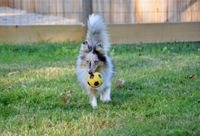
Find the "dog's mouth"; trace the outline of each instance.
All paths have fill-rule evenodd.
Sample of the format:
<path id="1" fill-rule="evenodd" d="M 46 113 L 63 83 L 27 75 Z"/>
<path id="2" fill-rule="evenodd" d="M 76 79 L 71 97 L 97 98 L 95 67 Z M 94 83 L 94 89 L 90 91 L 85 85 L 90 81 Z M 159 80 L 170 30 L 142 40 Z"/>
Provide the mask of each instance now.
<path id="1" fill-rule="evenodd" d="M 89 69 L 88 73 L 91 75 L 93 75 L 94 72 L 96 72 L 92 69 Z"/>

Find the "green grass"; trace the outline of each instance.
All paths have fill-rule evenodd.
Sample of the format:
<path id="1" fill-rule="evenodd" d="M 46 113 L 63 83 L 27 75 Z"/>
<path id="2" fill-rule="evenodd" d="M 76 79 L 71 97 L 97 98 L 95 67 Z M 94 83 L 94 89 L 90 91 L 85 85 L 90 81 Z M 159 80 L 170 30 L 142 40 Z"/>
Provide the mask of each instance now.
<path id="1" fill-rule="evenodd" d="M 64 43 L 60 44 L 42 43 L 37 43 L 26 45 L 18 45 L 0 44 L 0 135 L 28 135 L 32 136 L 41 135 L 104 135 L 122 136 L 137 135 L 178 135 L 182 136 L 187 135 L 200 135 L 200 43 L 173 43 L 151 44 L 123 45 L 113 45 L 110 54 L 112 56 L 116 72 L 113 81 L 112 100 L 109 104 L 103 103 L 98 101 L 98 109 L 92 110 L 85 92 L 80 87 L 77 81 L 75 73 L 75 64 L 79 49 L 79 44 L 75 43 Z M 122 88 L 118 88 L 114 85 L 117 79 L 125 79 L 125 86 Z M 190 75 L 195 75 L 193 79 Z"/>

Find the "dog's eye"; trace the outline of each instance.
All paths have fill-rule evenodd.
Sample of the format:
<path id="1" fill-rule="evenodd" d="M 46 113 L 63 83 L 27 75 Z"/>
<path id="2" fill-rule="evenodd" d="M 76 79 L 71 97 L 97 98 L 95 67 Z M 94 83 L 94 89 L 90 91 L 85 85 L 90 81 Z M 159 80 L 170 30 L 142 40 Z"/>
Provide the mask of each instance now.
<path id="1" fill-rule="evenodd" d="M 100 42 L 97 46 L 102 48 L 102 44 Z"/>
<path id="2" fill-rule="evenodd" d="M 94 61 L 95 64 L 98 64 L 99 61 L 95 60 L 97 61 Z"/>
<path id="3" fill-rule="evenodd" d="M 83 44 L 87 44 L 87 41 L 84 41 Z"/>
<path id="4" fill-rule="evenodd" d="M 87 63 L 90 63 L 88 62 L 90 61 L 86 60 Z"/>

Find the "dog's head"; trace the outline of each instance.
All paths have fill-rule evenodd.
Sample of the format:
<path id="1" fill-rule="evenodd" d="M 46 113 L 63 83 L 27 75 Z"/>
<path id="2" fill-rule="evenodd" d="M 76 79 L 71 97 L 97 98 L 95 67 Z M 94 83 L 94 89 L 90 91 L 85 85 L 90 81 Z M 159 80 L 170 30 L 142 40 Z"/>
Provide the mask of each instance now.
<path id="1" fill-rule="evenodd" d="M 80 54 L 82 54 L 83 55 L 93 51 L 95 51 L 101 54 L 105 54 L 105 53 L 102 43 L 98 42 L 100 43 L 96 43 L 94 44 L 87 42 L 89 41 L 84 41 L 81 45 Z"/>
<path id="2" fill-rule="evenodd" d="M 106 66 L 105 65 L 107 60 L 106 59 L 106 58 L 103 47 L 102 47 L 101 43 L 97 43 L 96 45 L 89 45 L 87 41 L 83 42 L 81 49 L 81 52 L 82 66 L 86 68 L 87 68 L 89 73 L 94 73 L 98 68 Z"/>

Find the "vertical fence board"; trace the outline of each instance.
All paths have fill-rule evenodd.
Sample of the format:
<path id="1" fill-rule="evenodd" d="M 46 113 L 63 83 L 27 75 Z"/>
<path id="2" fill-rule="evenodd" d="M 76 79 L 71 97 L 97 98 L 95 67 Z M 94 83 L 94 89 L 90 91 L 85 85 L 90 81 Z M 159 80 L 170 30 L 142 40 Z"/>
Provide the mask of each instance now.
<path id="1" fill-rule="evenodd" d="M 5 0 L 0 0 L 0 4 L 3 6 L 8 7 L 9 5 L 9 1 Z"/>
<path id="2" fill-rule="evenodd" d="M 130 13 L 129 19 L 129 23 L 135 23 L 135 15 L 134 17 L 135 13 L 134 15 L 135 11 L 135 7 L 134 9 L 135 5 L 135 4 L 133 0 L 129 0 L 129 8 L 128 12 Z"/>
<path id="3" fill-rule="evenodd" d="M 178 17 L 177 19 L 178 14 L 177 9 L 177 0 L 168 0 L 168 9 L 166 22 L 177 22 L 177 21 Z"/>
<path id="4" fill-rule="evenodd" d="M 190 15 L 192 15 L 191 20 L 195 22 L 200 21 L 200 0 L 199 0 L 195 2 L 191 7 L 192 14 Z"/>
<path id="5" fill-rule="evenodd" d="M 21 8 L 26 11 L 29 12 L 35 12 L 35 0 L 23 0 L 21 1 L 22 3 L 21 7 L 22 6 Z"/>
<path id="6" fill-rule="evenodd" d="M 9 7 L 10 3 L 10 1 L 8 0 L 0 0 L 0 5 L 5 7 Z"/>
<path id="7" fill-rule="evenodd" d="M 93 11 L 92 0 L 84 0 L 82 1 L 82 5 L 83 13 L 82 11 L 83 18 L 82 22 L 86 25 L 87 24 L 87 20 L 90 13 L 91 14 Z"/>
<path id="8" fill-rule="evenodd" d="M 168 1 L 164 0 L 160 0 L 160 5 L 161 5 L 159 10 L 157 14 L 158 14 L 159 18 L 158 22 L 166 22 L 168 14 Z"/>
<path id="9" fill-rule="evenodd" d="M 22 0 L 13 0 L 14 4 L 14 8 L 18 9 L 22 9 Z"/>
<path id="10" fill-rule="evenodd" d="M 183 0 L 179 3 L 180 5 L 179 10 L 181 14 L 181 21 L 185 22 L 189 21 L 187 20 L 190 19 L 190 8 L 188 8 L 189 3 L 187 2 L 190 0 Z"/>
<path id="11" fill-rule="evenodd" d="M 50 5 L 49 3 L 50 7 L 50 15 L 56 16 L 57 14 L 57 6 L 58 0 L 50 0 Z"/>
<path id="12" fill-rule="evenodd" d="M 63 17 L 64 16 L 63 7 L 63 0 L 57 0 L 56 10 L 57 8 L 56 12 L 58 13 L 56 13 L 58 17 L 59 16 Z"/>
<path id="13" fill-rule="evenodd" d="M 142 2 L 144 1 L 140 0 L 135 0 L 135 5 L 134 3 L 135 7 L 135 22 L 138 23 L 142 23 L 143 21 L 143 13 Z"/>

